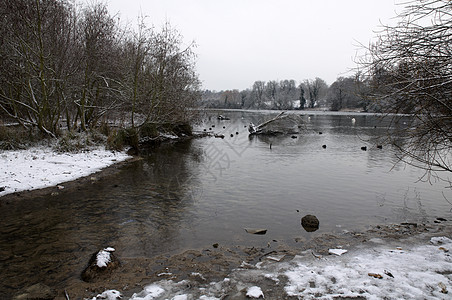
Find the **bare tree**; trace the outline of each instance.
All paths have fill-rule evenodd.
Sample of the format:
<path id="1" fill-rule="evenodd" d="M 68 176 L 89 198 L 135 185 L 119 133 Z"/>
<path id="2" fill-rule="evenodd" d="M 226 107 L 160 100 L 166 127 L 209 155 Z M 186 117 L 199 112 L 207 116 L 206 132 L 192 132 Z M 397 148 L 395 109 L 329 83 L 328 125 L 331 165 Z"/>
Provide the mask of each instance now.
<path id="1" fill-rule="evenodd" d="M 14 119 L 25 127 L 36 127 L 47 135 L 56 136 L 64 118 L 69 130 L 77 128 L 83 131 L 96 127 L 101 118 L 109 119 L 114 111 L 131 112 L 132 127 L 136 126 L 135 113 L 140 113 L 143 122 L 168 123 L 188 123 L 196 113 L 193 109 L 200 97 L 198 76 L 195 71 L 194 42 L 184 47 L 182 36 L 167 23 L 160 32 L 147 27 L 142 17 L 137 33 L 119 27 L 116 19 L 110 15 L 105 4 L 94 2 L 85 7 L 78 7 L 70 0 L 0 0 L 0 68 L 0 115 Z"/>
<path id="2" fill-rule="evenodd" d="M 251 106 L 258 108 L 262 105 L 265 100 L 264 99 L 264 93 L 266 84 L 265 81 L 255 81 L 253 85 L 251 95 L 252 98 L 251 103 L 252 101 Z"/>
<path id="3" fill-rule="evenodd" d="M 297 99 L 297 94 L 296 85 L 294 80 L 282 80 L 279 85 L 280 89 L 280 93 L 278 101 L 278 108 L 281 109 L 292 109 L 293 107 L 293 101 Z"/>
<path id="4" fill-rule="evenodd" d="M 367 55 L 360 60 L 360 65 L 372 89 L 372 98 L 386 113 L 410 113 L 412 117 L 412 123 L 407 125 L 403 133 L 405 137 L 402 142 L 393 142 L 399 147 L 404 161 L 425 169 L 428 175 L 439 174 L 431 171 L 439 171 L 452 172 L 451 150 L 452 146 L 452 83 L 452 3 L 447 0 L 419 0 L 406 3 L 405 10 L 398 15 L 398 23 L 393 26 L 385 26 L 379 35 L 379 39 L 368 47 Z"/>
<path id="5" fill-rule="evenodd" d="M 33 1 L 17 0 L 18 1 L 6 0 L 1 2 L 0 7 L 2 18 L 2 28 L 1 55 L 2 73 L 0 77 L 0 108 L 7 115 L 26 127 L 34 126 L 47 135 L 53 136 L 57 133 L 62 111 L 65 105 L 66 97 L 66 84 L 73 71 L 70 58 L 73 44 L 74 16 L 74 11 L 68 2 L 62 1 L 37 0 Z"/>
<path id="6" fill-rule="evenodd" d="M 275 108 L 278 108 L 279 104 L 279 93 L 280 87 L 277 81 L 273 80 L 269 81 L 265 84 L 265 93 L 266 97 L 272 104 Z"/>
<path id="7" fill-rule="evenodd" d="M 149 56 L 152 48 L 153 29 L 146 25 L 144 16 L 140 16 L 138 19 L 138 31 L 130 33 L 123 46 L 123 60 L 124 73 L 125 75 L 122 81 L 122 89 L 123 103 L 131 113 L 131 125 L 133 129 L 135 126 L 135 114 L 138 106 L 146 101 L 149 76 L 145 76 L 146 70 L 146 60 Z"/>
<path id="8" fill-rule="evenodd" d="M 196 54 L 194 53 L 195 43 L 193 42 L 188 45 L 183 44 L 182 35 L 176 30 L 166 23 L 159 32 L 155 33 L 152 38 L 152 44 L 150 53 L 146 59 L 145 66 L 146 71 L 144 75 L 150 79 L 146 102 L 142 104 L 146 111 L 146 121 L 161 123 L 166 122 L 187 122 L 193 119 L 195 113 L 193 109 L 200 97 L 199 87 L 200 83 L 195 68 L 195 64 Z"/>
<path id="9" fill-rule="evenodd" d="M 317 77 L 313 80 L 305 80 L 304 85 L 306 86 L 309 97 L 310 103 L 308 107 L 313 108 L 317 105 L 319 105 L 319 101 L 321 97 L 325 94 L 328 87 L 328 86 L 324 80 L 318 77 Z"/>
<path id="10" fill-rule="evenodd" d="M 118 39 L 118 34 L 119 30 L 115 20 L 109 13 L 106 4 L 102 3 L 95 3 L 83 9 L 83 16 L 79 25 L 79 33 L 82 38 L 81 53 L 80 76 L 79 80 L 80 84 L 79 91 L 74 101 L 77 108 L 74 124 L 78 124 L 79 119 L 81 130 L 86 130 L 89 124 L 94 127 L 99 118 L 115 106 L 117 98 L 111 96 L 113 90 L 112 88 L 119 76 L 116 66 L 119 65 L 122 59 L 119 55 L 119 50 L 116 46 Z"/>
<path id="11" fill-rule="evenodd" d="M 305 89 L 306 87 L 304 83 L 300 83 L 298 89 L 299 87 L 300 97 L 299 95 L 300 104 L 300 108 L 298 109 L 302 110 L 304 109 L 307 101 L 306 102 L 305 93 Z"/>
<path id="12" fill-rule="evenodd" d="M 326 99 L 327 103 L 331 106 L 331 110 L 336 111 L 343 109 L 347 109 L 361 108 L 366 111 L 366 104 L 365 97 L 361 97 L 361 93 L 360 86 L 359 77 L 340 77 L 329 87 Z"/>
<path id="13" fill-rule="evenodd" d="M 228 90 L 221 93 L 220 103 L 222 103 L 224 108 L 240 108 L 242 105 L 242 96 L 239 91 L 240 90 L 234 89 L 236 90 Z"/>

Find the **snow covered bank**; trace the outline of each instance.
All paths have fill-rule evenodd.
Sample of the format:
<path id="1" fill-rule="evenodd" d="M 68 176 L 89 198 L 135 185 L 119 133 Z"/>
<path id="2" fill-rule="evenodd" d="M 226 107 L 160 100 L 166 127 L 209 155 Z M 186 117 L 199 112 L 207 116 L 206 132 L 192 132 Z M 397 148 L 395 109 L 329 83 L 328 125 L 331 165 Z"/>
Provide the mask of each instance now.
<path id="1" fill-rule="evenodd" d="M 58 185 L 64 182 L 71 181 L 94 173 L 117 162 L 123 161 L 131 157 L 122 152 L 114 152 L 106 150 L 102 147 L 94 148 L 86 152 L 74 153 L 57 153 L 50 148 L 40 147 L 36 147 L 25 150 L 11 151 L 0 151 L 0 197 L 7 194 L 28 190 L 38 189 Z"/>
<path id="2" fill-rule="evenodd" d="M 249 269 L 239 269 L 232 272 L 229 277 L 220 282 L 204 283 L 185 280 L 177 282 L 167 280 L 151 283 L 140 292 L 132 295 L 129 299 L 138 300 L 165 299 L 222 299 L 227 295 L 235 299 L 252 298 L 279 299 L 292 297 L 300 299 L 339 299 L 349 297 L 359 299 L 450 299 L 452 291 L 452 240 L 446 237 L 433 237 L 429 244 L 413 246 L 395 246 L 396 244 L 382 244 L 383 240 L 377 239 L 365 246 L 342 254 L 341 256 L 331 255 L 320 257 L 308 250 L 285 262 L 263 261 Z M 109 291 L 92 299 L 117 299 L 118 291 Z"/>

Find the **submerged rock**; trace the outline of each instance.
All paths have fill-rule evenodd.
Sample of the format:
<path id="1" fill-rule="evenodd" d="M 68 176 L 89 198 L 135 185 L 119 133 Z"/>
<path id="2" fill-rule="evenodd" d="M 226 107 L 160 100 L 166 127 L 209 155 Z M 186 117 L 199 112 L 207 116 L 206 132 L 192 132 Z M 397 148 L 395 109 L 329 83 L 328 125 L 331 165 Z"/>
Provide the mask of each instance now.
<path id="1" fill-rule="evenodd" d="M 316 216 L 312 215 L 305 215 L 301 220 L 301 224 L 304 229 L 308 232 L 312 232 L 318 230 L 319 228 L 319 221 Z"/>
<path id="2" fill-rule="evenodd" d="M 113 253 L 116 249 L 109 247 L 98 251 L 92 255 L 87 268 L 82 272 L 81 277 L 83 281 L 88 282 L 95 282 L 98 278 L 102 277 L 111 273 L 111 271 L 119 267 L 120 263 L 117 257 Z"/>
<path id="3" fill-rule="evenodd" d="M 216 118 L 219 120 L 230 120 L 230 118 L 222 115 L 220 115 Z"/>
<path id="4" fill-rule="evenodd" d="M 253 234 L 257 234 L 262 235 L 266 234 L 267 230 L 268 229 L 256 228 L 244 228 L 247 233 Z"/>

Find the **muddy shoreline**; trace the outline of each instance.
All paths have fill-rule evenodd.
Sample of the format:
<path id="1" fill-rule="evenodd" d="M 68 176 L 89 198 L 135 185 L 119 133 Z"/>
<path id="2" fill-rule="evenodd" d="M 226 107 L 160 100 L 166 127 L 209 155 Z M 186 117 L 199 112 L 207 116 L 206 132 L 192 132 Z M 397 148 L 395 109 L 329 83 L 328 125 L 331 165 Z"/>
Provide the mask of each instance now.
<path id="1" fill-rule="evenodd" d="M 206 245 L 197 249 L 186 250 L 175 254 L 163 253 L 154 257 L 124 257 L 119 248 L 115 254 L 120 262 L 120 266 L 116 269 L 106 272 L 91 282 L 84 282 L 79 274 L 67 274 L 61 282 L 49 281 L 44 278 L 41 282 L 40 290 L 47 290 L 52 299 L 67 299 L 66 293 L 71 299 L 91 299 L 104 291 L 113 289 L 120 291 L 125 299 L 143 290 L 150 284 L 164 280 L 170 280 L 174 282 L 185 280 L 192 286 L 199 288 L 208 285 L 212 282 L 220 282 L 231 275 L 236 269 L 256 269 L 256 264 L 260 262 L 268 262 L 268 256 L 284 256 L 281 262 L 288 262 L 301 253 L 308 251 L 317 259 L 327 257 L 329 248 L 342 248 L 350 251 L 384 245 L 395 249 L 399 247 L 404 249 L 414 245 L 429 244 L 430 237 L 439 236 L 452 237 L 452 221 L 431 222 L 425 224 L 407 223 L 375 226 L 364 232 L 346 232 L 339 234 L 323 234 L 314 238 L 300 242 L 298 247 L 288 246 L 281 242 L 275 241 L 267 247 L 255 247 L 236 245 Z M 35 295 L 29 294 L 29 287 L 25 287 L 10 295 L 14 299 L 34 299 Z M 276 295 L 283 295 L 283 290 L 275 291 Z M 243 299 L 227 297 L 224 299 Z M 87 264 L 90 257 L 86 257 Z"/>
<path id="2" fill-rule="evenodd" d="M 291 248 L 279 243 L 267 248 L 232 246 L 214 246 L 193 250 L 189 250 L 173 255 L 164 254 L 151 258 L 134 258 L 122 257 L 120 251 L 117 255 L 121 262 L 120 267 L 101 276 L 93 282 L 89 283 L 82 281 L 80 276 L 74 276 L 65 280 L 64 284 L 57 284 L 53 286 L 48 286 L 44 284 L 39 288 L 47 287 L 53 298 L 49 299 L 66 299 L 66 292 L 70 299 L 80 299 L 91 298 L 109 289 L 119 290 L 126 299 L 136 293 L 140 292 L 149 284 L 163 280 L 170 280 L 177 282 L 188 279 L 191 285 L 199 286 L 208 285 L 212 282 L 218 282 L 229 276 L 232 271 L 237 268 L 252 269 L 256 268 L 256 263 L 265 261 L 268 255 L 284 255 L 283 261 L 289 261 L 302 252 L 307 250 L 311 252 L 314 257 L 319 258 L 328 256 L 328 249 L 338 247 L 350 250 L 375 246 L 374 241 L 376 239 L 388 246 L 393 245 L 394 248 L 420 244 L 428 244 L 429 239 L 434 236 L 452 236 L 452 224 L 448 221 L 440 224 L 414 224 L 377 226 L 365 232 L 351 232 L 338 235 L 325 234 L 301 244 L 299 248 Z M 15 297 L 27 295 L 27 287 L 15 293 Z M 24 297 L 15 299 L 32 299 Z"/>

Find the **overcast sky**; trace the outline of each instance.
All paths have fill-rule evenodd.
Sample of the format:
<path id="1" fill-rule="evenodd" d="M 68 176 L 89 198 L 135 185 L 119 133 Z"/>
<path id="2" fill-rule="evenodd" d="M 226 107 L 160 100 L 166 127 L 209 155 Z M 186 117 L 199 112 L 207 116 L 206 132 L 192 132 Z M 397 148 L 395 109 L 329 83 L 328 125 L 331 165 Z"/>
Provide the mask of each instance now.
<path id="1" fill-rule="evenodd" d="M 119 13 L 121 21 L 129 20 L 136 23 L 137 16 L 141 14 L 148 16 L 148 22 L 160 27 L 166 20 L 183 35 L 187 44 L 194 40 L 198 46 L 195 50 L 197 54 L 197 71 L 205 89 L 216 90 L 238 89 L 242 90 L 251 87 L 255 80 L 274 80 L 293 79 L 297 81 L 319 77 L 331 84 L 340 76 L 352 75 L 348 71 L 355 67 L 354 58 L 360 43 L 367 45 L 380 27 L 381 22 L 388 23 L 402 7 L 396 5 L 398 0 L 218 0 L 106 0 L 112 14 Z"/>

